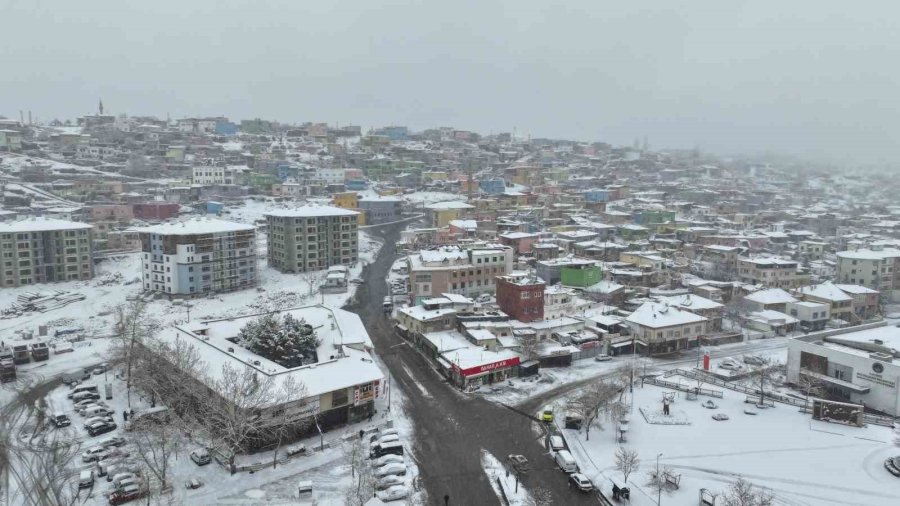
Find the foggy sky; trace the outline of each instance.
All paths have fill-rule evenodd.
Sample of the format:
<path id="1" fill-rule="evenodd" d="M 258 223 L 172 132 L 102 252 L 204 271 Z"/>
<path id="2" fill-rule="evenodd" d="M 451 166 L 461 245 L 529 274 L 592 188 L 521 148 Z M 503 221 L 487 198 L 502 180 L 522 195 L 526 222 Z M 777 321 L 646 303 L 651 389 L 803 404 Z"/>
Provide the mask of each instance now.
<path id="1" fill-rule="evenodd" d="M 156 0 L 129 3 L 118 0 L 0 0 L 0 114 L 17 118 L 21 108 L 44 120 L 94 113 L 100 96 L 109 112 L 164 116 L 225 115 L 235 120 L 258 117 L 290 122 L 311 121 L 372 126 L 401 123 L 415 129 L 444 125 L 487 133 L 513 130 L 523 135 L 625 143 L 647 136 L 652 147 L 696 147 L 719 152 L 783 151 L 802 155 L 865 161 L 892 161 L 900 150 L 900 37 L 897 2 L 832 2 L 824 0 L 686 1 L 636 1 L 570 0 L 553 6 L 531 0 L 499 1 L 260 0 L 256 1 Z"/>

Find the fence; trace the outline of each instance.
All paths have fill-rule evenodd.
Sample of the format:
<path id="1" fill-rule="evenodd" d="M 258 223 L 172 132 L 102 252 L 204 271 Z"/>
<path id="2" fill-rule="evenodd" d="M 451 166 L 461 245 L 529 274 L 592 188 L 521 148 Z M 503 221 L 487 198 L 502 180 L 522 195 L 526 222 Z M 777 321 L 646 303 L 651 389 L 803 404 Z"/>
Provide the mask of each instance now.
<path id="1" fill-rule="evenodd" d="M 668 381 L 658 378 L 648 378 L 648 382 L 655 385 L 663 387 L 690 393 L 696 393 L 702 395 L 718 398 L 723 398 L 723 392 L 721 391 L 695 387 L 678 383 Z"/>
<path id="2" fill-rule="evenodd" d="M 724 388 L 742 393 L 759 398 L 760 394 L 758 389 L 742 385 L 729 382 L 709 374 L 694 370 L 674 369 L 665 372 L 662 376 L 667 377 L 678 375 L 719 386 Z M 770 391 L 765 393 L 765 399 L 801 408 L 806 410 L 808 404 L 806 400 L 788 396 L 775 392 Z M 894 417 L 871 414 L 864 414 L 864 420 L 867 423 L 889 427 L 893 427 L 894 423 Z"/>

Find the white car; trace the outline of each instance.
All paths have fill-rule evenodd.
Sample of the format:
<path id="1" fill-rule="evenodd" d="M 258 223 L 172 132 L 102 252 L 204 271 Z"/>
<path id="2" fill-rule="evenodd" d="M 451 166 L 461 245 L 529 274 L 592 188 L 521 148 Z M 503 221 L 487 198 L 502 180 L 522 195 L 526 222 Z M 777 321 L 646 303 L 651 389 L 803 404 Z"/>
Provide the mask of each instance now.
<path id="1" fill-rule="evenodd" d="M 384 490 L 397 485 L 404 485 L 406 480 L 403 476 L 392 475 L 388 475 L 376 481 L 375 486 L 376 490 Z"/>
<path id="2" fill-rule="evenodd" d="M 87 449 L 82 455 L 82 460 L 84 463 L 88 463 L 100 460 L 101 456 L 105 456 L 108 454 L 108 450 L 104 447 L 100 446 L 95 446 Z"/>
<path id="3" fill-rule="evenodd" d="M 579 489 L 586 492 L 592 490 L 593 486 L 591 482 L 584 474 L 576 472 L 570 475 L 570 479 L 573 484 Z"/>
<path id="4" fill-rule="evenodd" d="M 565 446 L 564 441 L 562 437 L 558 435 L 554 435 L 550 437 L 550 446 L 553 451 L 565 450 Z"/>
<path id="5" fill-rule="evenodd" d="M 403 456 L 397 455 L 390 454 L 377 458 L 374 462 L 374 466 L 377 467 L 392 463 L 397 463 L 402 464 L 405 462 Z"/>
<path id="6" fill-rule="evenodd" d="M 609 361 L 613 358 L 608 355 L 604 354 L 599 354 L 595 356 L 595 361 L 602 362 Z"/>
<path id="7" fill-rule="evenodd" d="M 407 471 L 406 464 L 391 463 L 383 466 L 377 467 L 374 472 L 375 477 L 380 478 L 387 476 L 393 475 L 398 476 L 405 476 Z"/>
<path id="8" fill-rule="evenodd" d="M 376 491 L 376 497 L 382 501 L 388 502 L 406 498 L 409 494 L 408 488 L 404 485 L 395 485 L 384 490 Z"/>
<path id="9" fill-rule="evenodd" d="M 380 437 L 374 444 L 378 444 L 382 445 L 386 443 L 395 442 L 399 442 L 399 435 L 395 434 L 388 434 Z"/>

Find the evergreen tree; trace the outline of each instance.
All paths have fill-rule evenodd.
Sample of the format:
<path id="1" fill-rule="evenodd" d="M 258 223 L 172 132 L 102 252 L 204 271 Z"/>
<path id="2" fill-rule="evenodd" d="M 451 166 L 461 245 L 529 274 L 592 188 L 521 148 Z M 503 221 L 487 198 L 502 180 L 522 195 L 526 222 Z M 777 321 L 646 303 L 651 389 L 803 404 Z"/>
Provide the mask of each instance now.
<path id="1" fill-rule="evenodd" d="M 266 314 L 257 319 L 246 324 L 238 334 L 237 342 L 251 351 L 261 356 L 288 368 L 299 366 L 316 360 L 316 348 L 320 343 L 312 327 L 303 320 L 295 318 L 288 312 L 281 321 L 276 314 Z"/>

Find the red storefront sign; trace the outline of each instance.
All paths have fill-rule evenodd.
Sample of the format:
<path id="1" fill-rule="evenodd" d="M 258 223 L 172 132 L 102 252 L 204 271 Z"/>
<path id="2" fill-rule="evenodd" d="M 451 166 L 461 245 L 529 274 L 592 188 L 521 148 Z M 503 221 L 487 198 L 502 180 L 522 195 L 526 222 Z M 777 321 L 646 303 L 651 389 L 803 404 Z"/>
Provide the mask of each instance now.
<path id="1" fill-rule="evenodd" d="M 456 364 L 452 364 L 453 371 L 464 377 L 476 375 L 495 370 L 514 366 L 520 364 L 520 360 L 518 356 L 513 358 L 469 368 L 461 369 Z"/>

